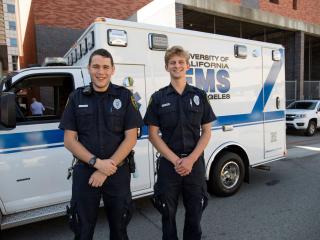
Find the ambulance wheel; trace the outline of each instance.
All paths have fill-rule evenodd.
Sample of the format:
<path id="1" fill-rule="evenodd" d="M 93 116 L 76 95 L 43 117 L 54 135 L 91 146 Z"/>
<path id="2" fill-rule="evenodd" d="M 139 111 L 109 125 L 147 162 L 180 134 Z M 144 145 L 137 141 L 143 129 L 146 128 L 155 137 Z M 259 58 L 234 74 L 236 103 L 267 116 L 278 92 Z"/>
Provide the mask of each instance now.
<path id="1" fill-rule="evenodd" d="M 245 169 L 243 161 L 239 155 L 231 152 L 226 152 L 220 155 L 214 164 L 210 172 L 209 188 L 213 194 L 217 196 L 224 197 L 230 196 L 236 193 L 240 188 L 244 178 L 244 173 Z"/>
<path id="2" fill-rule="evenodd" d="M 306 130 L 305 135 L 309 136 L 313 136 L 315 134 L 316 130 L 316 122 L 312 120 L 310 120 L 308 126 Z"/>

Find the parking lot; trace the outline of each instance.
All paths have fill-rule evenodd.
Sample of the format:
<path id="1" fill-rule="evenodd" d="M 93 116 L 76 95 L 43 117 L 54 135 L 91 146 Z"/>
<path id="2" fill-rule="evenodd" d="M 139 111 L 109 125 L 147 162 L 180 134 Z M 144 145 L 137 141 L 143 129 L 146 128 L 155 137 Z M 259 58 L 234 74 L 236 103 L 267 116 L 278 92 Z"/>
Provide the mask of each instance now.
<path id="1" fill-rule="evenodd" d="M 270 163 L 271 171 L 266 171 L 251 169 L 250 184 L 244 184 L 238 193 L 231 197 L 221 198 L 210 196 L 208 207 L 204 213 L 202 222 L 203 230 L 203 239 L 212 240 L 277 240 L 319 240 L 320 232 L 320 210 L 319 205 L 320 193 L 319 188 L 320 162 L 319 158 L 320 144 L 320 132 L 312 137 L 306 137 L 302 134 L 291 133 L 287 135 L 288 159 Z M 68 228 L 64 217 L 27 225 L 4 231 L 1 239 L 8 240 L 17 240 L 22 239 L 27 240 L 54 239 L 61 240 L 72 239 L 72 235 Z M 140 240 L 161 239 L 161 219 L 157 211 L 152 206 L 148 197 L 135 201 L 136 209 L 128 230 L 131 240 Z M 108 232 L 107 221 L 103 211 L 101 210 L 95 233 L 95 240 L 108 239 Z M 181 240 L 183 226 L 184 212 L 181 201 L 177 215 L 178 229 Z"/>

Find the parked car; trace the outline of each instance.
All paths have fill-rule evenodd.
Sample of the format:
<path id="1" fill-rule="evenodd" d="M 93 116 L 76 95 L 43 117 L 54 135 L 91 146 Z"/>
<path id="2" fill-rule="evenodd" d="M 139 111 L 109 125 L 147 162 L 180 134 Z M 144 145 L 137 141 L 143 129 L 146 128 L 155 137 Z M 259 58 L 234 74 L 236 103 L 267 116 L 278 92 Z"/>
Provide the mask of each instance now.
<path id="1" fill-rule="evenodd" d="M 286 123 L 287 129 L 301 130 L 304 131 L 307 136 L 311 136 L 315 134 L 316 130 L 320 127 L 320 100 L 299 100 L 293 102 L 287 107 L 286 114 Z"/>

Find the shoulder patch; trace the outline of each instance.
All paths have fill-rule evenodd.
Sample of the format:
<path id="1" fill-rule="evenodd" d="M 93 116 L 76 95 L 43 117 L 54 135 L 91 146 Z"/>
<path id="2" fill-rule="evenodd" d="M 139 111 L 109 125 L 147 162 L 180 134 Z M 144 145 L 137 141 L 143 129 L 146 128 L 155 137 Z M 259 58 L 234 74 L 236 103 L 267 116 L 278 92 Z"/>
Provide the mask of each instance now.
<path id="1" fill-rule="evenodd" d="M 131 95 L 130 99 L 131 97 L 131 102 L 134 108 L 137 110 L 139 109 L 138 105 L 133 95 Z"/>

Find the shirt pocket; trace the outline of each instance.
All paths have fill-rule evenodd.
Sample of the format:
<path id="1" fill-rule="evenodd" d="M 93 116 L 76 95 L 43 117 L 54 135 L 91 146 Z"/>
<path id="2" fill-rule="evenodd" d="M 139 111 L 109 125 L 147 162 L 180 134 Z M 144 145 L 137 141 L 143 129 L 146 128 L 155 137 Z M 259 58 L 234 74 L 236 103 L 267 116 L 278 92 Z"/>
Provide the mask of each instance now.
<path id="1" fill-rule="evenodd" d="M 194 106 L 189 106 L 188 111 L 188 117 L 190 121 L 191 124 L 196 126 L 200 126 L 201 124 L 203 113 L 203 109 L 201 105 L 197 106 L 196 106 L 192 105 Z"/>
<path id="2" fill-rule="evenodd" d="M 91 108 L 77 108 L 76 111 L 76 117 L 79 131 L 84 131 L 88 129 L 91 129 L 93 125 L 93 119 L 94 121 L 93 114 L 93 109 Z"/>
<path id="3" fill-rule="evenodd" d="M 171 106 L 161 107 L 159 111 L 160 123 L 160 127 L 165 128 L 173 128 L 177 126 L 177 124 L 179 116 L 177 107 L 174 105 L 169 105 Z"/>
<path id="4" fill-rule="evenodd" d="M 124 112 L 120 111 L 114 111 L 106 114 L 106 121 L 108 128 L 111 132 L 114 132 L 119 133 L 124 131 Z"/>

